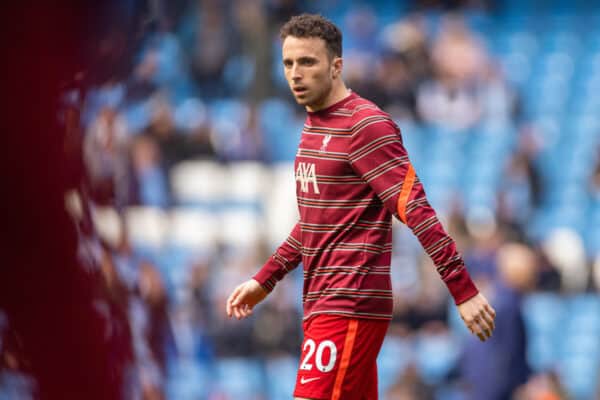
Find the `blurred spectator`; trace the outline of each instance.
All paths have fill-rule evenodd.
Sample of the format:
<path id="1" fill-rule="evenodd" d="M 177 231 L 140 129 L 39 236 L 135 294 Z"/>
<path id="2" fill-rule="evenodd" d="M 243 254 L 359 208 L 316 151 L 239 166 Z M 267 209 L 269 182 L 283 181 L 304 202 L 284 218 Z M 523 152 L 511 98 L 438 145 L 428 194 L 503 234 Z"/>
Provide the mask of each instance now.
<path id="1" fill-rule="evenodd" d="M 259 122 L 258 110 L 254 107 L 243 106 L 244 111 L 239 117 L 238 121 L 221 119 L 213 121 L 211 135 L 212 141 L 215 147 L 215 151 L 220 159 L 227 161 L 237 161 L 262 160 L 265 158 Z"/>
<path id="2" fill-rule="evenodd" d="M 197 9 L 197 22 L 193 25 L 196 32 L 196 38 L 194 42 L 194 47 L 191 51 L 191 67 L 193 75 L 200 85 L 202 92 L 208 96 L 213 96 L 222 94 L 222 89 L 219 84 L 232 46 L 230 42 L 231 37 L 228 32 L 230 26 L 227 22 L 226 18 L 225 5 L 219 1 L 213 0 L 198 1 L 199 6 Z"/>
<path id="3" fill-rule="evenodd" d="M 104 107 L 88 128 L 84 141 L 84 159 L 89 177 L 92 197 L 95 201 L 105 204 L 113 201 L 119 208 L 129 204 L 132 198 L 132 186 L 128 153 L 129 138 L 126 124 L 124 119 L 116 109 L 109 107 Z"/>
<path id="4" fill-rule="evenodd" d="M 418 281 L 418 287 L 413 297 L 406 293 L 397 294 L 396 298 L 394 322 L 400 322 L 407 325 L 411 330 L 417 331 L 431 322 L 440 322 L 444 323 L 447 319 L 447 301 L 445 289 L 436 276 L 436 271 L 434 266 L 427 257 L 421 257 L 418 267 L 418 272 L 420 275 Z"/>
<path id="5" fill-rule="evenodd" d="M 35 380 L 32 375 L 32 367 L 26 357 L 22 341 L 15 331 L 11 330 L 9 322 L 6 315 L 0 310 L 0 398 L 31 400 L 38 398 L 37 385 Z"/>
<path id="6" fill-rule="evenodd" d="M 504 232 L 499 227 L 494 214 L 488 209 L 473 209 L 466 217 L 466 226 L 469 237 L 469 245 L 464 251 L 465 262 L 469 267 L 471 275 L 476 279 L 481 279 L 488 280 L 496 277 L 496 262 L 497 252 L 503 241 Z"/>
<path id="7" fill-rule="evenodd" d="M 449 84 L 458 87 L 480 80 L 484 76 L 487 69 L 488 61 L 488 56 L 481 40 L 474 32 L 470 30 L 461 18 L 456 15 L 449 15 L 444 19 L 442 28 L 438 34 L 432 50 L 432 57 L 438 77 Z"/>
<path id="8" fill-rule="evenodd" d="M 479 100 L 482 105 L 482 118 L 491 121 L 501 122 L 508 124 L 519 117 L 520 108 L 518 93 L 508 83 L 503 75 L 499 66 L 490 63 L 486 69 L 480 87 Z"/>
<path id="9" fill-rule="evenodd" d="M 130 325 L 131 339 L 133 343 L 135 372 L 132 378 L 133 382 L 129 390 L 140 395 L 144 399 L 161 399 L 166 371 L 167 353 L 169 346 L 170 335 L 165 288 L 162 278 L 153 264 L 146 260 L 138 258 L 134 253 L 128 239 L 126 231 L 122 229 L 115 244 L 110 244 L 105 256 L 102 269 L 106 278 L 107 285 L 116 302 L 128 315 Z"/>
<path id="10" fill-rule="evenodd" d="M 600 146 L 596 152 L 596 157 L 595 164 L 590 181 L 590 191 L 593 199 L 600 205 Z"/>
<path id="11" fill-rule="evenodd" d="M 161 156 L 158 146 L 154 140 L 148 136 L 143 135 L 134 139 L 131 149 L 131 155 L 134 172 L 138 188 L 138 197 L 140 204 L 162 208 L 167 207 L 170 203 L 166 177 L 161 165 Z"/>
<path id="12" fill-rule="evenodd" d="M 593 280 L 595 287 L 597 293 L 600 293 L 600 254 L 599 254 L 595 257 L 594 261 L 592 273 L 593 273 Z"/>
<path id="13" fill-rule="evenodd" d="M 172 167 L 180 161 L 186 158 L 187 153 L 185 137 L 177 131 L 174 120 L 172 107 L 162 95 L 154 99 L 153 107 L 150 124 L 147 128 L 144 133 L 154 141 L 160 150 L 160 160 L 162 168 L 168 174 Z"/>
<path id="14" fill-rule="evenodd" d="M 549 259 L 543 248 L 539 246 L 532 248 L 536 254 L 539 261 L 539 265 L 538 276 L 536 284 L 536 290 L 540 291 L 559 292 L 561 288 L 561 275 L 558 269 Z"/>
<path id="15" fill-rule="evenodd" d="M 515 392 L 514 400 L 565 400 L 568 398 L 559 380 L 558 376 L 554 373 L 541 373 L 533 376 Z"/>
<path id="16" fill-rule="evenodd" d="M 271 78 L 270 74 L 271 58 L 271 47 L 265 44 L 270 42 L 271 38 L 268 25 L 268 20 L 262 0 L 237 0 L 232 3 L 233 13 L 233 21 L 238 31 L 240 51 L 236 57 L 239 64 L 233 74 L 228 79 L 234 91 L 242 90 L 241 94 L 251 104 L 257 104 L 271 93 Z"/>
<path id="17" fill-rule="evenodd" d="M 271 29 L 273 35 L 278 35 L 279 27 L 285 23 L 291 16 L 300 14 L 304 11 L 299 1 L 295 0 L 270 0 L 266 1 L 267 15 L 269 18 L 269 26 Z"/>
<path id="18" fill-rule="evenodd" d="M 382 39 L 385 51 L 396 55 L 401 58 L 404 62 L 411 78 L 418 83 L 431 78 L 432 74 L 431 53 L 427 39 L 427 33 L 425 27 L 425 21 L 418 13 L 385 28 L 382 34 Z"/>
<path id="19" fill-rule="evenodd" d="M 297 285 L 293 278 L 297 281 L 298 276 L 291 275 L 289 281 L 281 282 L 282 286 L 272 293 L 274 299 L 267 305 L 261 309 L 257 309 L 256 320 L 254 326 L 253 336 L 256 344 L 257 353 L 262 355 L 265 354 L 270 357 L 274 357 L 285 355 L 297 357 L 297 351 L 300 347 L 302 342 L 302 333 L 301 326 L 302 314 L 300 305 L 296 295 Z M 269 330 L 261 329 L 265 326 L 270 326 Z"/>
<path id="20" fill-rule="evenodd" d="M 143 101 L 151 97 L 158 88 L 154 81 L 154 77 L 157 72 L 159 55 L 157 51 L 153 49 L 146 51 L 138 65 L 135 68 L 127 83 L 126 100 L 128 102 L 133 102 Z"/>
<path id="21" fill-rule="evenodd" d="M 565 292 L 581 292 L 586 290 L 589 284 L 590 272 L 588 268 L 583 242 L 581 237 L 575 230 L 568 228 L 556 228 L 550 232 L 542 245 L 543 250 L 549 262 L 557 269 L 560 274 L 561 280 L 561 289 Z"/>
<path id="22" fill-rule="evenodd" d="M 401 55 L 395 54 L 390 54 L 383 57 L 380 65 L 376 73 L 375 83 L 379 89 L 379 93 L 374 90 L 360 90 L 361 93 L 365 92 L 365 96 L 371 96 L 385 106 L 385 107 L 394 118 L 406 120 L 414 120 L 417 118 L 416 107 L 416 88 L 418 83 L 410 73 L 406 62 Z M 355 87 L 359 85 L 354 84 Z"/>
<path id="23" fill-rule="evenodd" d="M 432 50 L 432 58 L 435 74 L 435 79 L 426 83 L 420 88 L 417 98 L 417 102 L 419 113 L 425 121 L 449 126 L 458 129 L 465 129 L 474 125 L 480 118 L 483 112 L 481 103 L 478 98 L 478 85 L 484 76 L 488 63 L 487 55 L 480 41 L 467 27 L 461 19 L 456 16 L 450 16 L 445 19 Z"/>
<path id="24" fill-rule="evenodd" d="M 421 378 L 415 365 L 409 365 L 404 371 L 395 384 L 389 389 L 385 395 L 385 399 L 394 400 L 434 400 L 434 391 Z"/>
<path id="25" fill-rule="evenodd" d="M 478 283 L 492 303 L 496 308 L 496 328 L 488 346 L 469 339 L 468 337 L 460 367 L 466 386 L 468 399 L 479 399 L 500 400 L 510 398 L 513 391 L 528 379 L 529 369 L 526 359 L 526 333 L 521 311 L 523 294 L 534 288 L 537 261 L 533 252 L 522 244 L 504 244 L 499 250 L 497 258 L 498 273 L 496 279 L 488 280 L 487 286 L 483 281 Z"/>
<path id="26" fill-rule="evenodd" d="M 410 18 L 402 20 L 385 28 L 381 35 L 384 53 L 381 60 L 381 65 L 377 72 L 377 84 L 387 97 L 375 101 L 378 104 L 382 104 L 394 117 L 399 118 L 417 119 L 419 117 L 416 107 L 416 94 L 418 86 L 432 78 L 432 69 L 429 50 L 423 21 L 417 15 Z M 373 96 L 370 93 L 367 97 Z"/>
<path id="27" fill-rule="evenodd" d="M 535 162 L 539 152 L 539 146 L 531 133 L 526 130 L 519 137 L 518 147 L 511 157 L 507 166 L 503 184 L 499 192 L 498 212 L 499 222 L 509 230 L 510 236 L 516 240 L 525 240 L 526 236 L 525 227 L 532 217 L 534 210 L 540 206 L 543 194 L 543 187 L 542 178 L 538 167 Z"/>
<path id="28" fill-rule="evenodd" d="M 481 116 L 481 105 L 477 98 L 476 88 L 472 86 L 453 86 L 454 83 L 448 81 L 438 80 L 431 80 L 423 84 L 419 89 L 417 95 L 417 108 L 420 119 L 426 122 L 459 130 L 465 130 L 471 127 L 478 121 Z"/>

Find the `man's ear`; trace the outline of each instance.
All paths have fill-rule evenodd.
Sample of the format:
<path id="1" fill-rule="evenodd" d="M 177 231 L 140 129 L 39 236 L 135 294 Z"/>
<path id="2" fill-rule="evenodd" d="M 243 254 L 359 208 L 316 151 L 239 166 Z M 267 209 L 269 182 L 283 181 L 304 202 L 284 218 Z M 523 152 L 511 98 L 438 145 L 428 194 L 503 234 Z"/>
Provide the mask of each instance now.
<path id="1" fill-rule="evenodd" d="M 332 78 L 334 79 L 340 77 L 342 73 L 343 65 L 343 59 L 340 57 L 335 57 L 332 62 Z"/>

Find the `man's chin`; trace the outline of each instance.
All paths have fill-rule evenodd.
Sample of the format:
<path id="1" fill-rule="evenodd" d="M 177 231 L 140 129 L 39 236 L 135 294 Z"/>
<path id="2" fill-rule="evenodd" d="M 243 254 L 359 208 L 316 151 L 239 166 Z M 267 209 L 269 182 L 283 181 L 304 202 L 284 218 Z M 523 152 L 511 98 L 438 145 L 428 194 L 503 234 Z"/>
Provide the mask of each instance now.
<path id="1" fill-rule="evenodd" d="M 308 104 L 309 104 L 309 99 L 308 99 L 304 97 L 300 97 L 296 96 L 295 98 L 297 103 L 300 105 L 305 106 Z"/>

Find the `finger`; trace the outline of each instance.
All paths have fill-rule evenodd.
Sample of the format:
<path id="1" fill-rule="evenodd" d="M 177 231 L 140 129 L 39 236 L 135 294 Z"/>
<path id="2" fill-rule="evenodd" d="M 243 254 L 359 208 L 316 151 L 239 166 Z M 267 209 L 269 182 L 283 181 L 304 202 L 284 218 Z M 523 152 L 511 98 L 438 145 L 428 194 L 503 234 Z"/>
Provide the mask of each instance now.
<path id="1" fill-rule="evenodd" d="M 478 332 L 482 333 L 485 339 L 487 339 L 491 337 L 492 336 L 492 332 L 494 328 L 492 323 L 489 322 L 487 317 L 485 316 L 481 316 L 476 319 L 478 327 Z"/>
<path id="2" fill-rule="evenodd" d="M 247 317 L 248 315 L 248 311 L 247 313 L 248 307 L 248 305 L 247 304 L 243 304 L 240 308 L 240 313 L 243 318 Z"/>
<path id="3" fill-rule="evenodd" d="M 241 319 L 241 315 L 240 308 L 239 306 L 234 306 L 233 308 L 235 319 L 236 317 L 239 321 Z"/>
<path id="4" fill-rule="evenodd" d="M 252 309 L 248 308 L 245 310 L 244 311 L 244 317 L 246 318 L 252 315 Z"/>
<path id="5" fill-rule="evenodd" d="M 479 323 L 479 330 L 478 332 L 483 335 L 485 341 L 491 337 L 492 333 L 492 331 L 490 327 L 482 320 Z"/>
<path id="6" fill-rule="evenodd" d="M 494 318 L 486 311 L 483 311 L 481 314 L 483 321 L 485 321 L 486 325 L 492 332 L 495 328 Z"/>
<path id="7" fill-rule="evenodd" d="M 486 339 L 486 340 L 490 338 L 491 338 L 492 334 L 492 331 L 488 329 L 484 329 L 483 332 Z"/>
<path id="8" fill-rule="evenodd" d="M 485 335 L 482 328 L 479 324 L 478 321 L 479 319 L 476 315 L 470 322 L 467 326 L 473 335 L 478 337 L 481 341 L 485 341 Z"/>
<path id="9" fill-rule="evenodd" d="M 472 325 L 471 323 L 470 329 L 473 335 L 478 337 L 480 340 L 481 341 L 485 341 L 485 336 L 481 327 L 475 322 Z"/>
<path id="10" fill-rule="evenodd" d="M 241 286 L 237 286 L 227 300 L 226 304 L 226 308 L 227 314 L 230 318 L 232 315 L 232 309 L 234 301 L 236 300 L 241 290 Z"/>
<path id="11" fill-rule="evenodd" d="M 240 306 L 243 302 L 246 296 L 246 292 L 242 287 L 233 300 L 232 303 L 233 306 Z"/>
<path id="12" fill-rule="evenodd" d="M 477 316 L 476 320 L 482 331 L 491 331 L 492 329 L 492 325 L 489 320 L 488 322 L 488 317 L 482 313 L 481 314 Z"/>
<path id="13" fill-rule="evenodd" d="M 246 306 L 244 310 L 245 314 L 246 318 L 247 317 L 251 315 L 252 315 L 253 310 L 251 306 L 247 304 L 246 305 Z"/>
<path id="14" fill-rule="evenodd" d="M 495 319 L 496 315 L 496 313 L 494 309 L 488 304 L 486 304 L 485 307 L 486 310 L 489 315 L 494 319 Z"/>

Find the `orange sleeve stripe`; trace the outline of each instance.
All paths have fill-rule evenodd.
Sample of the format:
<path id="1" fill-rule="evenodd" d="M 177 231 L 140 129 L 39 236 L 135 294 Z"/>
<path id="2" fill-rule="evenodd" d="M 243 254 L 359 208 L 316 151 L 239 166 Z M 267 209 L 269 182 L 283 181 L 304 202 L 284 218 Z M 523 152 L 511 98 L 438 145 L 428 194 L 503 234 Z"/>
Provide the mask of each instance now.
<path id="1" fill-rule="evenodd" d="M 407 224 L 406 215 L 406 206 L 416 178 L 416 174 L 412 164 L 409 164 L 408 170 L 399 195 L 397 205 L 397 210 L 400 220 L 405 224 Z"/>
<path id="2" fill-rule="evenodd" d="M 342 386 L 347 369 L 350 362 L 358 325 L 358 320 L 349 320 L 348 331 L 345 338 L 345 341 L 339 368 L 335 380 L 334 387 L 332 396 L 332 400 L 340 400 Z"/>

